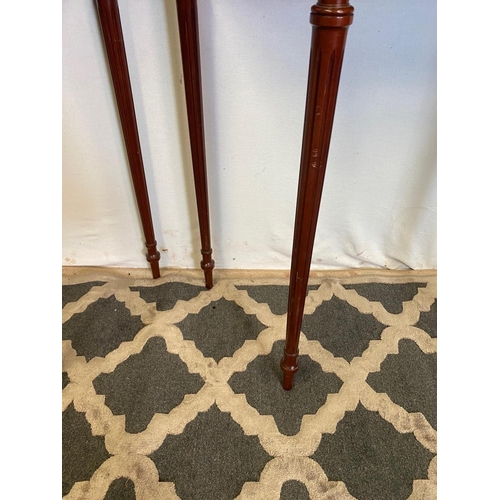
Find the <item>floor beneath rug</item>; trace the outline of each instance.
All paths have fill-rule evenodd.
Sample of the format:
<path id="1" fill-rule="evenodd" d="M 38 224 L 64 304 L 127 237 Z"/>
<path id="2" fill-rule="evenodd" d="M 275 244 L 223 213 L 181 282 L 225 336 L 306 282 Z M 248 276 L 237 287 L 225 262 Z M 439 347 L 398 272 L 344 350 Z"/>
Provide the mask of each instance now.
<path id="1" fill-rule="evenodd" d="M 283 351 L 288 289 L 286 277 L 252 273 L 215 273 L 215 287 L 208 292 L 196 272 L 172 272 L 157 280 L 120 273 L 91 270 L 63 275 L 62 436 L 62 494 L 65 499 L 142 499 L 221 500 L 229 499 L 432 500 L 436 498 L 437 413 L 436 408 L 436 276 L 434 272 L 331 272 L 310 279 L 300 342 L 299 368 L 292 391 L 282 390 L 279 363 Z"/>

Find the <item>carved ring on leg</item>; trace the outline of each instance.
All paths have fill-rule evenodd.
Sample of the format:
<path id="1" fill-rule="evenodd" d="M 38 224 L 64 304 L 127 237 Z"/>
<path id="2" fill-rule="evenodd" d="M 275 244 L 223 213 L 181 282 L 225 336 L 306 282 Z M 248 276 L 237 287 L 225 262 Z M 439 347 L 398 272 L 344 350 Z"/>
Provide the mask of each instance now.
<path id="1" fill-rule="evenodd" d="M 280 366 L 283 372 L 283 388 L 286 390 L 291 390 L 293 386 L 293 381 L 295 374 L 298 370 L 297 357 L 298 359 L 298 352 L 295 354 L 290 354 L 285 351 L 283 357 L 281 361 Z"/>
<path id="2" fill-rule="evenodd" d="M 208 250 L 203 250 L 202 248 L 201 252 L 203 259 L 200 263 L 201 268 L 204 272 L 206 288 L 210 290 L 213 286 L 213 271 L 215 264 L 214 260 L 210 258 L 212 254 L 212 249 Z"/>
<path id="3" fill-rule="evenodd" d="M 160 255 L 159 251 L 157 251 L 157 241 L 152 242 L 154 243 L 146 244 L 147 252 L 146 256 L 147 260 L 150 264 L 152 272 L 153 279 L 156 279 L 160 277 L 159 262 L 161 256 Z"/>

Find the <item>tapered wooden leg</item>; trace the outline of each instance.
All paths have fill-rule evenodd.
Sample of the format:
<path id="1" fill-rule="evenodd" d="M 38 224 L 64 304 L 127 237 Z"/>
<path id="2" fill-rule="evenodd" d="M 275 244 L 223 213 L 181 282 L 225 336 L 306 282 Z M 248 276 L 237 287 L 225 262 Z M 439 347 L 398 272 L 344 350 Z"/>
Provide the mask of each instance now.
<path id="1" fill-rule="evenodd" d="M 145 175 L 139 138 L 132 92 L 117 0 L 96 0 L 102 32 L 103 36 L 118 109 L 130 168 L 147 248 L 147 260 L 151 266 L 153 278 L 158 278 L 160 274 L 159 267 L 160 254 L 157 250 Z"/>
<path id="2" fill-rule="evenodd" d="M 291 390 L 294 376 L 298 369 L 298 346 L 318 216 L 329 148 L 343 56 L 348 26 L 352 23 L 354 8 L 348 4 L 348 0 L 320 0 L 312 8 L 310 21 L 313 26 L 307 96 L 295 224 L 291 267 L 285 347 L 281 365 L 283 373 L 283 387 L 287 390 Z"/>
<path id="3" fill-rule="evenodd" d="M 214 262 L 212 255 L 210 232 L 208 195 L 204 135 L 204 129 L 201 72 L 198 27 L 197 0 L 177 0 L 177 8 L 184 78 L 184 83 L 186 98 L 191 150 L 197 205 L 198 216 L 202 247 L 201 252 L 202 256 L 201 267 L 204 272 L 206 286 L 209 290 L 213 285 L 213 275 Z"/>

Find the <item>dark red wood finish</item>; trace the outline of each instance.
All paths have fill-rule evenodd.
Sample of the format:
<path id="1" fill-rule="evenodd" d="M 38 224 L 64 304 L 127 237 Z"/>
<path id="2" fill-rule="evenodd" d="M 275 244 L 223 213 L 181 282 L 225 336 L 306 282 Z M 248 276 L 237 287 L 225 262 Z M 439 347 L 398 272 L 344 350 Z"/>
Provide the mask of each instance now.
<path id="1" fill-rule="evenodd" d="M 212 255 L 210 232 L 208 194 L 206 166 L 202 90 L 197 7 L 197 0 L 177 0 L 177 8 L 184 78 L 183 79 L 186 98 L 192 160 L 195 184 L 198 216 L 202 247 L 201 252 L 202 256 L 201 267 L 205 275 L 206 288 L 210 289 L 213 285 L 213 269 L 215 264 Z"/>
<path id="2" fill-rule="evenodd" d="M 348 0 L 320 0 L 312 7 L 310 20 L 313 25 L 307 95 L 295 223 L 289 293 L 285 347 L 281 365 L 283 373 L 283 386 L 287 391 L 292 388 L 294 376 L 298 369 L 297 361 L 299 340 L 315 235 L 332 129 L 342 63 L 348 27 L 352 22 L 354 8 L 348 4 Z"/>
<path id="3" fill-rule="evenodd" d="M 146 257 L 151 266 L 153 278 L 159 278 L 160 274 L 159 267 L 160 254 L 157 250 L 145 175 L 137 125 L 132 92 L 117 0 L 96 0 L 102 32 L 103 36 L 118 109 L 131 173 L 146 243 L 147 253 Z"/>

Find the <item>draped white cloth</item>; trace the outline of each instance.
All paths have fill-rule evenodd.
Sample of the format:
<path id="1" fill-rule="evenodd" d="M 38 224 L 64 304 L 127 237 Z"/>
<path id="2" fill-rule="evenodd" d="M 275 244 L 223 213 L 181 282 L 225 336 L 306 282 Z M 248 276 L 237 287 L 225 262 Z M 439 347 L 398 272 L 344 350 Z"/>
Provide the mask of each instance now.
<path id="1" fill-rule="evenodd" d="M 313 257 L 313 269 L 373 267 L 391 268 L 436 268 L 436 10 L 435 0 L 413 2 L 353 0 L 356 15 L 348 34 L 333 134 Z M 199 0 L 199 14 L 213 254 L 217 268 L 289 269 L 290 264 L 311 35 L 309 16 L 312 0 L 269 1 Z M 94 1 L 63 2 L 63 265 L 148 267 L 138 215 Z M 160 266 L 199 268 L 200 246 L 189 145 L 175 1 L 120 0 L 119 3 L 156 235 L 161 256 Z"/>

